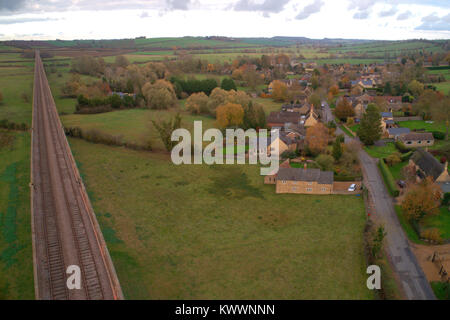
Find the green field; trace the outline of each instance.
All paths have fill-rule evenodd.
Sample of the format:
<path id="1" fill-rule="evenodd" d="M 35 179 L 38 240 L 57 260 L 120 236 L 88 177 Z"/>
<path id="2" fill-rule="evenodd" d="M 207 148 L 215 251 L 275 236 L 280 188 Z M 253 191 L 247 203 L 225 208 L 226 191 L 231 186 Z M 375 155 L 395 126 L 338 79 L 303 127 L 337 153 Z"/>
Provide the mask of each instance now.
<path id="1" fill-rule="evenodd" d="M 126 297 L 133 299 L 369 299 L 373 297 L 366 287 L 362 234 L 365 221 L 365 211 L 362 199 L 356 197 L 326 196 L 276 195 L 273 186 L 264 185 L 257 166 L 174 166 L 168 156 L 92 144 L 76 139 L 70 139 L 71 147 L 82 172 Z"/>
<path id="2" fill-rule="evenodd" d="M 436 122 L 427 123 L 426 121 L 406 121 L 402 122 L 399 122 L 399 126 L 408 128 L 412 130 L 424 130 L 428 132 L 439 131 L 445 133 L 446 129 L 445 124 Z"/>
<path id="3" fill-rule="evenodd" d="M 77 114 L 65 115 L 61 117 L 64 127 L 79 127 L 85 130 L 94 129 L 113 135 L 121 135 L 126 142 L 134 142 L 144 146 L 150 139 L 153 148 L 156 150 L 163 150 L 164 146 L 159 137 L 158 133 L 152 124 L 152 120 L 158 121 L 170 119 L 176 115 L 177 110 L 160 110 L 138 109 L 131 109 L 91 115 L 85 115 Z M 211 117 L 201 116 L 195 116 L 185 111 L 181 111 L 182 121 L 182 127 L 187 129 L 193 132 L 194 120 L 202 121 L 203 126 L 203 130 L 215 127 L 215 119 Z"/>
<path id="4" fill-rule="evenodd" d="M 0 299 L 34 299 L 33 265 L 31 235 L 30 196 L 29 188 L 30 174 L 30 134 L 0 131 L 0 135 L 8 134 L 14 138 L 13 142 L 8 146 L 0 148 Z"/>
<path id="5" fill-rule="evenodd" d="M 445 94 L 446 95 L 450 94 L 450 81 L 448 81 L 446 82 L 432 84 L 437 87 L 436 88 L 437 90 Z"/>
<path id="6" fill-rule="evenodd" d="M 33 68 L 29 67 L 0 67 L 0 91 L 3 96 L 3 100 L 0 104 L 0 119 L 7 119 L 15 122 L 31 124 L 31 114 L 33 75 Z M 28 102 L 24 99 L 23 95 L 26 95 Z"/>

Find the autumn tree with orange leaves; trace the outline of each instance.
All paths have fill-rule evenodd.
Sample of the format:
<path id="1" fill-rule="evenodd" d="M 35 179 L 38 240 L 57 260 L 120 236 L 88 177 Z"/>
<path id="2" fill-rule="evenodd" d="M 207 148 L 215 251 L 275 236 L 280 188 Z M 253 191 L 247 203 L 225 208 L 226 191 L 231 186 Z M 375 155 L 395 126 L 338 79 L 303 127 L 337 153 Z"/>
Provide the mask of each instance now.
<path id="1" fill-rule="evenodd" d="M 408 220 L 413 221 L 419 221 L 426 216 L 436 214 L 438 214 L 441 200 L 441 192 L 439 186 L 433 182 L 431 178 L 426 178 L 428 179 L 423 180 L 420 184 L 414 185 L 406 195 L 402 203 L 402 208 L 405 215 Z"/>
<path id="2" fill-rule="evenodd" d="M 273 80 L 272 97 L 275 101 L 284 102 L 288 100 L 288 89 L 287 85 L 282 82 L 278 80 L 275 80 L 274 82 Z"/>
<path id="3" fill-rule="evenodd" d="M 238 104 L 231 103 L 227 103 L 219 106 L 216 110 L 216 116 L 217 124 L 222 128 L 238 127 L 242 125 L 244 116 L 244 110 L 242 106 Z"/>
<path id="4" fill-rule="evenodd" d="M 321 123 L 317 123 L 317 124 L 313 126 L 308 128 L 306 134 L 306 142 L 309 149 L 313 154 L 318 154 L 326 150 L 328 145 L 329 137 L 329 132 L 327 127 Z"/>

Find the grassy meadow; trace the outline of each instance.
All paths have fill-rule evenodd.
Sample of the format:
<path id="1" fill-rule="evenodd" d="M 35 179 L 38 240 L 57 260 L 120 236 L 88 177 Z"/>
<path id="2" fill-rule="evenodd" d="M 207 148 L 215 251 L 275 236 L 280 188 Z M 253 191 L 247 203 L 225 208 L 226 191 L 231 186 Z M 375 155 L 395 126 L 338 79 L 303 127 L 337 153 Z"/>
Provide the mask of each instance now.
<path id="1" fill-rule="evenodd" d="M 91 144 L 77 139 L 70 139 L 71 147 L 81 170 L 124 291 L 127 298 L 133 299 L 369 299 L 373 297 L 365 285 L 362 231 L 366 220 L 363 201 L 358 197 L 326 196 L 276 195 L 273 186 L 264 185 L 257 166 L 212 166 L 196 165 L 174 166 L 167 155 L 133 151 L 122 148 Z"/>
<path id="2" fill-rule="evenodd" d="M 30 179 L 30 145 L 31 137 L 29 133 L 0 131 L 0 256 L 0 300 L 7 299 L 34 299 L 33 265 L 32 252 L 31 230 L 30 197 L 29 183 Z"/>

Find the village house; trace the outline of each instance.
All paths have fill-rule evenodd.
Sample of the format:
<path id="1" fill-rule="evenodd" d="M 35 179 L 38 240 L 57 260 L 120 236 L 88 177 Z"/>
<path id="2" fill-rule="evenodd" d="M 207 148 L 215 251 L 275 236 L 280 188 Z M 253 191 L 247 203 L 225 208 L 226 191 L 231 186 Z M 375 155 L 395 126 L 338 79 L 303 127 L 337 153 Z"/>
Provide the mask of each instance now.
<path id="1" fill-rule="evenodd" d="M 288 159 L 283 162 L 283 163 L 280 164 L 279 168 L 270 174 L 265 176 L 264 179 L 264 184 L 268 184 L 275 185 L 276 183 L 277 176 L 278 172 L 279 169 L 283 168 L 290 168 L 290 159 Z"/>
<path id="2" fill-rule="evenodd" d="M 286 123 L 296 124 L 300 124 L 301 118 L 301 114 L 298 112 L 283 111 L 277 112 L 275 111 L 270 113 L 267 119 L 267 125 L 269 128 L 280 127 L 284 127 Z"/>
<path id="3" fill-rule="evenodd" d="M 409 166 L 413 167 L 417 174 L 417 181 L 420 181 L 430 176 L 434 182 L 438 184 L 441 188 L 444 194 L 445 193 L 450 191 L 450 177 L 448 171 L 448 163 L 442 164 L 430 153 L 423 149 L 418 149 L 412 155 L 409 162 Z"/>
<path id="4" fill-rule="evenodd" d="M 283 168 L 280 168 L 276 178 L 276 193 L 279 194 L 285 193 L 302 194 L 332 194 L 333 190 L 334 176 L 333 172 L 325 171 L 318 169 Z"/>
<path id="5" fill-rule="evenodd" d="M 295 152 L 297 149 L 297 145 L 298 137 L 290 135 L 284 132 L 280 132 L 279 136 L 278 138 L 273 140 L 273 142 L 271 137 L 268 137 L 267 147 L 267 151 L 266 151 L 268 155 L 272 153 L 271 152 L 275 150 L 276 143 L 278 143 L 279 153 L 278 155 L 280 155 L 287 151 Z"/>
<path id="6" fill-rule="evenodd" d="M 388 129 L 393 128 L 395 127 L 395 123 L 394 121 L 393 114 L 390 112 L 382 112 L 381 115 L 381 124 L 384 135 L 385 134 L 387 133 Z"/>
<path id="7" fill-rule="evenodd" d="M 305 119 L 304 124 L 305 127 L 311 127 L 315 125 L 319 122 L 319 116 L 315 111 L 314 106 L 312 105 L 308 114 Z"/>
<path id="8" fill-rule="evenodd" d="M 397 140 L 400 136 L 410 133 L 412 131 L 408 128 L 400 127 L 391 127 L 387 129 L 387 136 L 389 139 L 393 139 Z"/>
<path id="9" fill-rule="evenodd" d="M 400 141 L 408 148 L 426 147 L 434 145 L 435 140 L 432 133 L 425 132 L 421 133 L 417 132 L 411 132 L 409 133 L 403 134 L 398 137 L 399 142 Z"/>

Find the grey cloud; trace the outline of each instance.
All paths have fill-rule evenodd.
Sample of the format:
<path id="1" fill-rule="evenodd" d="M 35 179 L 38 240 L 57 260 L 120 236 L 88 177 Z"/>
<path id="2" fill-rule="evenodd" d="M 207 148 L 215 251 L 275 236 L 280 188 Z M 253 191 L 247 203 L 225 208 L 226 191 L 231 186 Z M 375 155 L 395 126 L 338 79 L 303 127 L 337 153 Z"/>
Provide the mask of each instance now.
<path id="1" fill-rule="evenodd" d="M 422 19 L 422 25 L 419 26 L 414 29 L 418 30 L 424 30 L 445 31 L 450 31 L 450 14 L 445 15 L 447 16 L 440 17 L 435 13 L 432 14 L 423 18 Z"/>
<path id="2" fill-rule="evenodd" d="M 191 1 L 192 0 L 167 0 L 168 9 L 171 10 L 188 10 L 188 7 Z"/>
<path id="3" fill-rule="evenodd" d="M 395 7 L 393 7 L 390 9 L 379 12 L 379 17 L 389 17 L 395 15 L 398 11 L 399 10 Z"/>
<path id="4" fill-rule="evenodd" d="M 262 12 L 265 17 L 269 16 L 270 13 L 277 13 L 281 12 L 284 8 L 291 0 L 265 0 L 261 3 L 258 3 L 252 0 L 240 0 L 234 5 L 233 9 L 236 11 L 247 11 Z"/>
<path id="5" fill-rule="evenodd" d="M 4 11 L 5 10 L 10 11 L 14 11 L 22 7 L 25 2 L 25 0 L 0 0 L 0 11 Z"/>
<path id="6" fill-rule="evenodd" d="M 365 11 L 370 8 L 374 5 L 376 1 L 372 0 L 350 0 L 350 2 L 349 9 L 353 9 L 355 8 L 360 11 Z"/>
<path id="7" fill-rule="evenodd" d="M 409 19 L 412 15 L 413 14 L 409 11 L 406 11 L 402 13 L 397 16 L 397 20 L 402 21 L 400 20 L 405 20 Z"/>
<path id="8" fill-rule="evenodd" d="M 60 19 L 52 18 L 41 18 L 35 17 L 37 18 L 0 18 L 0 25 L 4 25 L 15 24 L 32 22 L 36 22 L 55 21 Z"/>
<path id="9" fill-rule="evenodd" d="M 296 17 L 296 19 L 301 20 L 306 19 L 313 14 L 316 13 L 320 12 L 321 9 L 324 4 L 325 3 L 321 0 L 316 0 L 311 4 L 306 6 Z"/>
<path id="10" fill-rule="evenodd" d="M 356 12 L 353 16 L 354 19 L 362 20 L 367 19 L 369 15 L 369 11 L 359 11 L 361 12 Z"/>

